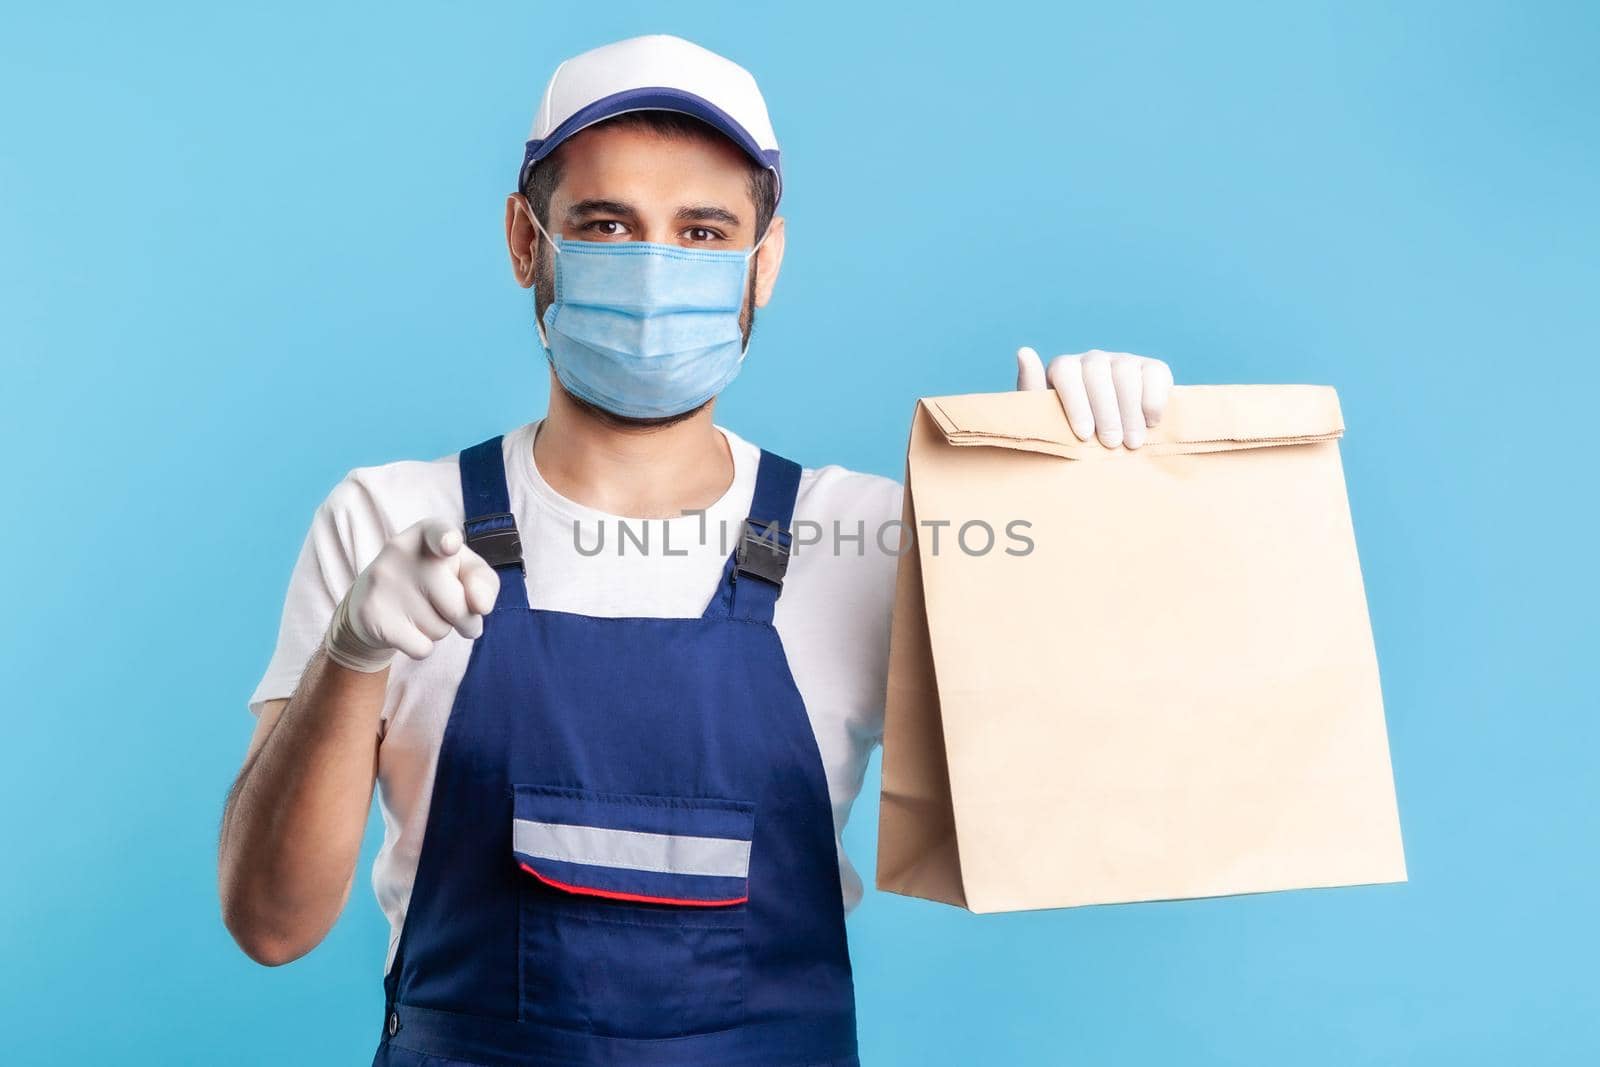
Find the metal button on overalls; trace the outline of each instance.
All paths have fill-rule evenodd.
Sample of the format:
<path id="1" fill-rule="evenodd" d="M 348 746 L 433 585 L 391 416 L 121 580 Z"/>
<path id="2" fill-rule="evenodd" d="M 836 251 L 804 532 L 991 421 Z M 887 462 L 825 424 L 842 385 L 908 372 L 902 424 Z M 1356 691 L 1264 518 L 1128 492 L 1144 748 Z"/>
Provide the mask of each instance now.
<path id="1" fill-rule="evenodd" d="M 467 540 L 501 576 L 498 600 L 473 648 L 443 736 L 416 880 L 385 990 L 388 1016 L 374 1067 L 416 1064 L 605 1067 L 856 1067 L 855 1017 L 831 806 L 816 740 L 772 619 L 784 575 L 799 467 L 763 450 L 749 520 L 700 618 L 598 618 L 529 606 L 498 436 L 460 453 Z"/>

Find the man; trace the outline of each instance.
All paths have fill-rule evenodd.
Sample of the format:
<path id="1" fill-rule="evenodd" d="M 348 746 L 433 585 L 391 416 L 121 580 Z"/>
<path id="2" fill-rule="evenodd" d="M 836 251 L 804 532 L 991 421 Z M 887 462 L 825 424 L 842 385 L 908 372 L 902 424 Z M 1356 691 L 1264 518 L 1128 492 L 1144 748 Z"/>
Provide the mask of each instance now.
<path id="1" fill-rule="evenodd" d="M 323 938 L 348 899 L 375 782 L 387 830 L 372 882 L 392 925 L 377 1064 L 856 1064 L 854 1000 L 843 922 L 863 888 L 838 839 L 881 730 L 895 556 L 874 542 L 902 511 L 896 482 L 831 466 L 804 470 L 713 423 L 714 402 L 743 362 L 756 311 L 771 299 L 785 252 L 778 148 L 760 92 L 743 68 L 676 37 L 623 40 L 566 61 L 549 82 L 506 215 L 506 238 L 517 283 L 530 289 L 552 379 L 546 416 L 445 458 L 352 469 L 316 511 L 288 590 L 276 652 L 249 704 L 259 722 L 225 813 L 218 870 L 226 925 L 250 957 L 274 966 L 305 954 Z M 1172 377 L 1160 361 L 1097 352 L 1042 362 L 1026 348 L 1018 353 L 1018 387 L 1057 389 L 1076 434 L 1133 449 L 1160 416 Z"/>

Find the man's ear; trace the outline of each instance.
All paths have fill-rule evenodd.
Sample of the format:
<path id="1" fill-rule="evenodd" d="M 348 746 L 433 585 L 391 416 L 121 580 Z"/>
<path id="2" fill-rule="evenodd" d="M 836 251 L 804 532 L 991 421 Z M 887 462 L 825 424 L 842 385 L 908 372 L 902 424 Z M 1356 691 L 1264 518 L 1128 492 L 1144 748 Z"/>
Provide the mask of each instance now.
<path id="1" fill-rule="evenodd" d="M 507 196 L 505 222 L 506 241 L 515 279 L 521 287 L 528 288 L 534 285 L 535 270 L 541 237 L 532 220 L 532 207 L 521 193 L 513 193 Z"/>
<path id="2" fill-rule="evenodd" d="M 785 218 L 775 215 L 770 223 L 768 234 L 754 258 L 753 265 L 756 271 L 754 302 L 757 308 L 765 307 L 771 298 L 782 263 L 785 244 Z"/>

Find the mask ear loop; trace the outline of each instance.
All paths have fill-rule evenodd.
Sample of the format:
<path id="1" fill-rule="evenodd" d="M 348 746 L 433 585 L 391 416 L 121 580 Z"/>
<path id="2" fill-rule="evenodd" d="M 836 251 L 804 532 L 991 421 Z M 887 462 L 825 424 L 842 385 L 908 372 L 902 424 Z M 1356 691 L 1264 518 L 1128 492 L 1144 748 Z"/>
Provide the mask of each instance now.
<path id="1" fill-rule="evenodd" d="M 745 256 L 747 271 L 754 271 L 753 259 L 772 232 L 772 223 L 771 220 L 760 238 Z M 740 360 L 741 364 L 748 352 L 748 337 L 741 346 Z"/>
<path id="2" fill-rule="evenodd" d="M 772 231 L 772 224 L 770 220 L 768 225 L 760 239 L 755 244 L 746 255 L 747 261 L 754 257 L 770 235 Z"/>
<path id="3" fill-rule="evenodd" d="M 561 251 L 558 244 L 552 239 L 537 218 L 531 204 L 528 204 L 528 211 L 529 217 L 540 234 L 550 246 L 554 255 L 559 256 Z M 542 346 L 546 351 L 550 350 L 544 326 L 540 318 L 536 314 L 536 327 Z"/>

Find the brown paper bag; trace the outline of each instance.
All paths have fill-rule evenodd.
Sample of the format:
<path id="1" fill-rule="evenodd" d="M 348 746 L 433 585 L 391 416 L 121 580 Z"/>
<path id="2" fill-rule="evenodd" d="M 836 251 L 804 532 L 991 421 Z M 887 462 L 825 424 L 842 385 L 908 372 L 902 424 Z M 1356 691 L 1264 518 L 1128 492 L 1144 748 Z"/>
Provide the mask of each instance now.
<path id="1" fill-rule="evenodd" d="M 1375 655 L 1338 449 L 1343 427 L 1336 392 L 1324 386 L 1177 386 L 1163 422 L 1138 452 L 1077 442 L 1052 391 L 938 397 L 919 401 L 908 448 L 904 523 L 916 536 L 899 563 L 884 744 L 877 887 L 987 912 L 1402 881 L 1406 876 Z"/>

